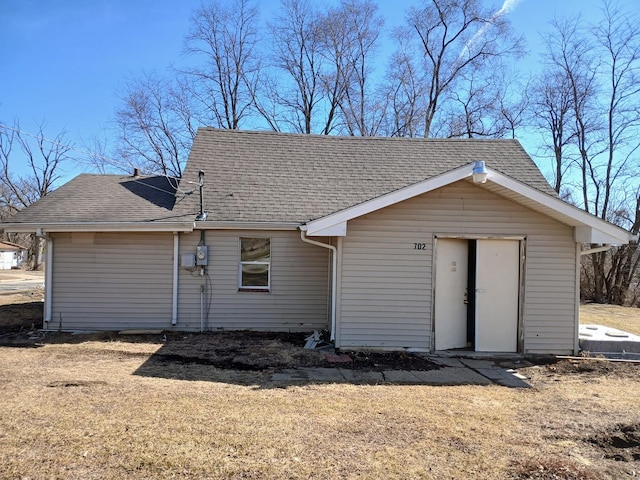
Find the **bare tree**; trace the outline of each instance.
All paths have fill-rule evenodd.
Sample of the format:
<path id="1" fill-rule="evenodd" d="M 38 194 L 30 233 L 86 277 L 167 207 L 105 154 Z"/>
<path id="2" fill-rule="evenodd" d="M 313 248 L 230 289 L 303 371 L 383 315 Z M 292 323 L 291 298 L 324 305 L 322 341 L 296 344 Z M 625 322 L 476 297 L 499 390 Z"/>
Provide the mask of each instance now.
<path id="1" fill-rule="evenodd" d="M 191 18 L 192 28 L 185 40 L 185 52 L 202 63 L 185 71 L 193 80 L 191 93 L 202 106 L 199 119 L 202 123 L 228 129 L 239 129 L 245 120 L 254 113 L 256 93 L 259 83 L 261 66 L 259 53 L 257 49 L 258 37 L 258 9 L 248 0 L 239 0 L 225 3 L 221 0 L 210 0 L 195 11 Z"/>
<path id="2" fill-rule="evenodd" d="M 269 26 L 273 41 L 273 56 L 276 69 L 284 74 L 284 81 L 275 81 L 264 90 L 266 94 L 273 96 L 272 103 L 278 107 L 267 112 L 260 104 L 262 114 L 274 129 L 279 130 L 279 124 L 283 123 L 295 132 L 309 134 L 316 130 L 318 108 L 324 97 L 321 85 L 323 62 L 318 30 L 322 15 L 309 0 L 283 0 L 281 4 L 281 12 Z M 325 123 L 321 129 L 326 129 Z"/>
<path id="3" fill-rule="evenodd" d="M 551 71 L 545 71 L 532 89 L 532 98 L 534 98 L 532 105 L 534 121 L 544 136 L 543 152 L 550 151 L 554 168 L 553 186 L 556 192 L 560 193 L 565 184 L 565 178 L 569 172 L 572 164 L 567 151 L 574 137 L 574 133 L 571 123 L 571 112 L 573 96 L 570 81 L 563 73 L 552 68 Z"/>
<path id="4" fill-rule="evenodd" d="M 370 0 L 343 0 L 338 8 L 328 10 L 327 21 L 340 22 L 341 35 L 344 41 L 342 53 L 345 62 L 345 66 L 342 70 L 344 76 L 345 94 L 340 106 L 343 122 L 349 135 L 370 136 L 377 134 L 385 113 L 384 97 L 378 96 L 371 80 L 373 72 L 374 55 L 378 49 L 379 37 L 385 21 L 378 13 L 378 6 Z"/>
<path id="5" fill-rule="evenodd" d="M 20 128 L 20 123 L 16 120 L 11 127 L 0 127 L 0 184 L 8 190 L 13 198 L 12 208 L 19 210 L 31 204 L 52 191 L 56 183 L 60 178 L 60 169 L 65 160 L 69 159 L 69 153 L 73 147 L 67 144 L 65 138 L 65 131 L 50 139 L 45 138 L 45 124 L 41 123 L 36 134 L 32 135 L 24 133 Z M 19 156 L 24 158 L 27 174 L 14 174 L 13 169 L 17 166 Z M 19 151 L 15 150 L 16 146 Z"/>
<path id="6" fill-rule="evenodd" d="M 426 86 L 420 77 L 420 70 L 415 64 L 414 59 L 418 57 L 418 52 L 413 47 L 412 43 L 407 40 L 407 30 L 398 30 L 395 34 L 396 39 L 399 43 L 396 51 L 392 56 L 387 70 L 386 81 L 386 97 L 388 101 L 388 106 L 385 122 L 384 133 L 388 136 L 411 137 L 420 136 L 424 129 L 423 124 L 426 111 Z"/>
<path id="7" fill-rule="evenodd" d="M 513 93 L 523 89 L 517 87 L 514 80 L 508 78 L 504 69 L 490 70 L 486 72 L 472 71 L 470 75 L 465 74 L 461 76 L 458 89 L 447 95 L 446 105 L 442 109 L 444 136 L 451 138 L 459 137 L 474 138 L 481 137 L 494 138 L 515 137 L 516 131 L 522 124 L 527 102 L 526 95 Z"/>
<path id="8" fill-rule="evenodd" d="M 598 97 L 599 93 L 598 80 L 598 62 L 592 40 L 581 27 L 581 20 L 579 16 L 568 20 L 553 20 L 552 25 L 554 32 L 550 37 L 547 45 L 550 61 L 557 67 L 554 72 L 559 72 L 563 83 L 568 86 L 572 127 L 570 136 L 578 157 L 577 162 L 581 178 L 579 184 L 582 195 L 582 206 L 588 212 L 597 214 L 600 200 L 601 183 L 598 178 L 595 163 L 602 147 L 598 142 L 602 131 L 602 120 L 599 113 Z"/>
<path id="9" fill-rule="evenodd" d="M 383 21 L 377 12 L 377 6 L 370 0 L 342 0 L 339 5 L 322 10 L 309 0 L 282 0 L 280 13 L 270 25 L 275 70 L 281 81 L 268 80 L 273 84 L 280 83 L 277 88 L 269 84 L 271 96 L 269 103 L 277 108 L 264 109 L 262 101 L 258 98 L 258 107 L 272 128 L 279 130 L 283 126 L 301 133 L 317 133 L 328 134 L 337 132 L 355 135 L 370 135 L 377 132 L 382 118 L 380 103 L 371 79 L 373 61 L 371 57 L 377 47 Z"/>
<path id="10" fill-rule="evenodd" d="M 603 11 L 605 20 L 595 28 L 595 39 L 605 54 L 602 67 L 606 85 L 606 131 L 604 159 L 604 188 L 602 204 L 597 206 L 602 218 L 608 219 L 616 182 L 620 178 L 627 174 L 630 160 L 635 160 L 632 174 L 637 176 L 638 158 L 636 152 L 640 146 L 638 135 L 640 131 L 640 26 L 624 12 L 610 3 L 605 1 Z"/>
<path id="11" fill-rule="evenodd" d="M 191 112 L 188 93 L 184 84 L 161 79 L 156 74 L 146 74 L 142 78 L 131 80 L 127 83 L 121 96 L 122 105 L 116 112 L 115 124 L 118 142 L 115 155 L 118 159 L 116 167 L 120 167 L 124 164 L 141 168 L 146 171 L 179 177 L 182 173 L 196 130 L 196 123 Z M 110 162 L 105 155 L 95 156 L 105 162 Z"/>
<path id="12" fill-rule="evenodd" d="M 458 89 L 459 82 L 465 73 L 488 68 L 488 63 L 494 60 L 520 54 L 521 38 L 513 36 L 504 10 L 493 13 L 483 8 L 479 0 L 424 0 L 420 6 L 410 8 L 407 17 L 407 26 L 395 33 L 406 38 L 411 32 L 420 49 L 422 57 L 419 65 L 421 72 L 419 77 L 426 87 L 426 106 L 424 114 L 424 137 L 433 136 L 434 131 L 441 127 L 435 125 L 442 105 L 447 96 Z"/>
<path id="13" fill-rule="evenodd" d="M 61 168 L 65 161 L 70 158 L 69 153 L 73 147 L 66 142 L 65 133 L 62 132 L 50 139 L 46 138 L 44 121 L 40 124 L 36 135 L 27 134 L 21 130 L 19 122 L 15 120 L 12 126 L 0 125 L 0 202 L 5 213 L 9 216 L 26 207 L 50 193 L 55 187 L 60 175 Z M 33 269 L 38 269 L 40 265 L 41 249 L 38 237 L 34 237 L 30 252 Z M 22 168 L 23 173 L 15 173 L 19 164 Z"/>
<path id="14" fill-rule="evenodd" d="M 550 123 L 550 133 L 555 150 L 556 167 L 566 171 L 574 160 L 578 175 L 576 181 L 582 196 L 582 207 L 587 211 L 637 233 L 640 222 L 638 207 L 639 179 L 637 172 L 639 163 L 640 127 L 640 30 L 632 14 L 623 11 L 609 2 L 603 2 L 603 20 L 596 26 L 587 29 L 578 18 L 553 22 L 553 34 L 549 37 L 548 50 L 549 68 L 545 73 L 554 84 L 563 88 L 561 93 L 545 99 L 552 104 L 553 115 L 546 116 L 557 123 Z M 631 283 L 637 274 L 639 266 L 637 241 L 629 245 L 614 247 L 608 252 L 595 253 L 583 259 L 584 290 L 590 292 L 591 300 L 604 303 L 624 303 Z M 562 137 L 558 126 L 562 114 Z M 551 88 L 551 82 L 545 82 L 546 87 Z M 564 128 L 571 128 L 565 135 Z"/>
<path id="15" fill-rule="evenodd" d="M 505 130 L 503 137 L 515 139 L 517 136 L 517 132 L 526 126 L 530 100 L 528 95 L 529 87 L 529 82 L 524 83 L 518 78 L 513 78 L 512 80 L 502 83 L 502 94 L 498 95 L 497 100 L 499 107 L 499 114 Z"/>
<path id="16" fill-rule="evenodd" d="M 609 2 L 605 2 L 602 10 L 605 21 L 596 26 L 594 33 L 596 41 L 604 55 L 602 64 L 606 121 L 603 157 L 598 169 L 597 191 L 603 193 L 595 199 L 594 209 L 601 218 L 614 221 L 619 219 L 612 215 L 615 211 L 611 206 L 618 200 L 624 180 L 631 174 L 636 181 L 637 188 L 639 158 L 640 136 L 640 30 L 637 20 Z M 640 253 L 637 240 L 629 245 L 620 247 L 613 252 L 609 272 L 605 271 L 608 263 L 606 254 L 596 254 L 592 256 L 593 269 L 596 274 L 595 289 L 596 301 L 605 300 L 609 303 L 623 304 L 631 281 L 638 271 Z M 638 207 L 640 196 L 636 189 L 635 208 L 625 209 L 636 214 L 624 225 L 637 235 L 640 222 L 640 211 Z"/>

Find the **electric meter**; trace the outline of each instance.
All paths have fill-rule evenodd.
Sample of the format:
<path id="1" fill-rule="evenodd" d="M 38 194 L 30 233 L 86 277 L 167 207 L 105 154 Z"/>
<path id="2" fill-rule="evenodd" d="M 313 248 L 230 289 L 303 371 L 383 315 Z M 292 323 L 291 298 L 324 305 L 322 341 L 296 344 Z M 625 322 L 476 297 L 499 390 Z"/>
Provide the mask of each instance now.
<path id="1" fill-rule="evenodd" d="M 196 265 L 201 266 L 206 266 L 208 263 L 208 247 L 203 245 L 201 246 L 197 246 L 196 253 Z"/>

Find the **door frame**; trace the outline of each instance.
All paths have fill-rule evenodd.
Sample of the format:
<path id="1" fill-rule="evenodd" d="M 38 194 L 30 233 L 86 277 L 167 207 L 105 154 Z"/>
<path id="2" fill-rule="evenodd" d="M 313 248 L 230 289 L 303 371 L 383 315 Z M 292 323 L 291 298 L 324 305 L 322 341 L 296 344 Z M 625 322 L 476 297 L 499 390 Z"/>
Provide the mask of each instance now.
<path id="1" fill-rule="evenodd" d="M 519 273 L 517 335 L 517 353 L 524 353 L 524 340 L 525 336 L 524 313 L 525 292 L 526 264 L 526 251 L 527 237 L 524 235 L 490 235 L 486 234 L 482 235 L 472 234 L 433 234 L 432 263 L 432 279 L 431 299 L 432 303 L 431 314 L 431 337 L 429 349 L 431 353 L 436 352 L 435 347 L 435 323 L 437 320 L 435 317 L 435 310 L 437 281 L 436 274 L 437 248 L 438 238 L 443 239 L 488 240 L 506 240 L 519 241 L 520 252 Z"/>

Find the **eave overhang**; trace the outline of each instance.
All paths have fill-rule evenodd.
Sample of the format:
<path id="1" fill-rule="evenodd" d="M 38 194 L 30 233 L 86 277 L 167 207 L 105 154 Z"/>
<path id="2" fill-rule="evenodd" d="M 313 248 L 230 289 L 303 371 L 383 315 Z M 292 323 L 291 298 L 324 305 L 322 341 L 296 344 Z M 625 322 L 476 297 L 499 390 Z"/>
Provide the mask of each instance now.
<path id="1" fill-rule="evenodd" d="M 299 229 L 301 224 L 297 222 L 260 222 L 238 221 L 197 221 L 194 228 L 198 230 L 272 230 L 294 231 Z"/>
<path id="2" fill-rule="evenodd" d="M 634 238 L 628 231 L 607 222 L 551 195 L 547 194 L 494 170 L 487 165 L 486 169 L 488 174 L 485 183 L 477 183 L 479 187 L 486 189 L 574 228 L 575 241 L 582 243 L 626 244 Z M 442 174 L 323 217 L 308 222 L 303 228 L 308 236 L 346 236 L 348 221 L 453 183 L 462 180 L 472 180 L 474 164 L 468 164 Z"/>
<path id="3" fill-rule="evenodd" d="M 20 233 L 35 233 L 40 230 L 47 233 L 64 232 L 192 232 L 194 229 L 194 222 L 72 222 L 68 223 L 40 223 L 36 224 L 28 223 L 4 223 L 0 224 L 0 228 L 7 232 Z"/>

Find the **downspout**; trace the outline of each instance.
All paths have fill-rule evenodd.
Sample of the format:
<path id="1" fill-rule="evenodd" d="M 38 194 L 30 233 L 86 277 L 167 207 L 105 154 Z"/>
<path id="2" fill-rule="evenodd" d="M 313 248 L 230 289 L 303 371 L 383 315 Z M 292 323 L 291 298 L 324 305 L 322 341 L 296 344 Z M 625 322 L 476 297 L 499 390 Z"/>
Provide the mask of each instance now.
<path id="1" fill-rule="evenodd" d="M 574 319 L 574 355 L 578 355 L 580 351 L 579 342 L 580 307 L 581 289 L 580 281 L 581 263 L 581 245 L 578 243 L 575 244 L 575 299 L 574 303 L 575 308 Z"/>
<path id="2" fill-rule="evenodd" d="M 179 233 L 174 231 L 173 236 L 173 278 L 172 301 L 172 317 L 171 324 L 176 326 L 178 317 L 178 290 L 179 268 Z"/>
<path id="3" fill-rule="evenodd" d="M 52 277 L 53 247 L 53 239 L 49 236 L 43 234 L 42 229 L 38 228 L 35 235 L 40 238 L 44 239 L 46 241 L 45 278 L 45 302 L 44 316 L 45 328 L 47 327 L 52 317 Z"/>
<path id="4" fill-rule="evenodd" d="M 330 340 L 335 341 L 336 317 L 337 284 L 337 249 L 335 246 L 309 239 L 305 236 L 305 231 L 301 229 L 301 240 L 306 243 L 307 243 L 332 250 L 332 282 L 331 305 L 331 325 Z"/>

